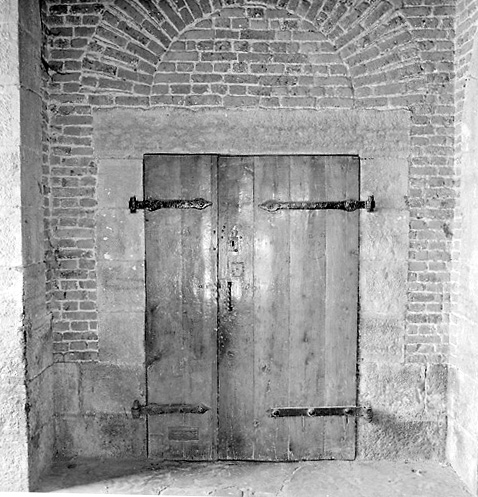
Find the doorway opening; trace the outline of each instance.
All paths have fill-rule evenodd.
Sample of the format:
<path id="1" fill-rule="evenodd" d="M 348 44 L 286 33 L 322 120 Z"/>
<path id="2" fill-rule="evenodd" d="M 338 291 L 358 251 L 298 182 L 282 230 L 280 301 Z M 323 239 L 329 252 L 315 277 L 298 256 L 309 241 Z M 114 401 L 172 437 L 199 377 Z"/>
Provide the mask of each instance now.
<path id="1" fill-rule="evenodd" d="M 156 406 L 148 415 L 148 456 L 176 460 L 238 460 L 281 461 L 355 458 L 355 417 L 342 415 L 315 416 L 313 408 L 356 405 L 359 232 L 359 213 L 355 210 L 301 208 L 303 204 L 359 200 L 360 166 L 358 156 L 229 156 L 207 155 L 145 155 L 144 160 L 144 197 L 164 202 L 145 214 L 146 266 L 146 347 L 147 405 Z"/>

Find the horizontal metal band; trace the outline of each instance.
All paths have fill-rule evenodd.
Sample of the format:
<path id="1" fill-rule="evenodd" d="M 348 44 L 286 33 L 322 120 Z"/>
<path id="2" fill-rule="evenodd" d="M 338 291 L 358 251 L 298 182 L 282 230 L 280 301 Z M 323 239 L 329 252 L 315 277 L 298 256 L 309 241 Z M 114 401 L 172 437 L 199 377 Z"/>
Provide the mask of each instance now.
<path id="1" fill-rule="evenodd" d="M 284 201 L 268 200 L 259 205 L 259 207 L 269 212 L 275 212 L 279 210 L 343 210 L 347 212 L 351 212 L 360 209 L 365 209 L 369 212 L 373 211 L 375 207 L 375 203 L 374 196 L 369 196 L 366 201 L 355 200 L 329 201 Z"/>
<path id="2" fill-rule="evenodd" d="M 202 210 L 212 205 L 213 203 L 202 198 L 188 199 L 155 199 L 149 198 L 142 201 L 138 200 L 134 196 L 129 199 L 129 208 L 131 213 L 135 213 L 139 209 L 146 209 L 150 211 L 153 211 L 161 209 L 191 209 Z"/>
<path id="3" fill-rule="evenodd" d="M 135 400 L 131 409 L 133 418 L 138 419 L 142 414 L 152 415 L 175 414 L 173 413 L 188 414 L 205 414 L 210 408 L 203 404 L 182 404 L 178 403 L 168 404 L 155 404 L 155 403 L 144 405 L 140 405 L 139 401 Z"/>
<path id="4" fill-rule="evenodd" d="M 373 415 L 372 408 L 369 406 L 361 407 L 363 406 L 329 406 L 325 407 L 274 407 L 269 410 L 270 416 L 274 418 L 285 417 L 294 417 L 298 416 L 311 417 L 336 416 L 363 416 L 368 422 L 372 421 Z"/>

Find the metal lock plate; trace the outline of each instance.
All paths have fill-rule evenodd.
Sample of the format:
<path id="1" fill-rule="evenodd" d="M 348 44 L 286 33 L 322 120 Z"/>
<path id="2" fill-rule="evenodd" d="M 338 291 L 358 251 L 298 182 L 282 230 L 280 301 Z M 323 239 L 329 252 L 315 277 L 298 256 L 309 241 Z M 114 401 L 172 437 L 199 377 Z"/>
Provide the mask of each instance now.
<path id="1" fill-rule="evenodd" d="M 230 265 L 230 272 L 232 277 L 242 277 L 244 273 L 244 263 L 242 262 L 231 262 Z"/>

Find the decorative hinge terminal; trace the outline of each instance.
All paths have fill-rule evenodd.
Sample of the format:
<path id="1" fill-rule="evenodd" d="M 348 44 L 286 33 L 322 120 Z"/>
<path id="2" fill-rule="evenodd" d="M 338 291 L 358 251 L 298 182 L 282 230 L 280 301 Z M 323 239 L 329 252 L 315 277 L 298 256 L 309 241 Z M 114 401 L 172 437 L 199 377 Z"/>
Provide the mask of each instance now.
<path id="1" fill-rule="evenodd" d="M 202 210 L 212 205 L 213 203 L 202 198 L 188 199 L 166 199 L 164 200 L 148 198 L 144 200 L 137 200 L 135 196 L 132 196 L 129 201 L 129 208 L 131 213 L 135 213 L 139 209 L 146 209 L 150 211 L 154 211 L 160 209 L 193 209 Z"/>

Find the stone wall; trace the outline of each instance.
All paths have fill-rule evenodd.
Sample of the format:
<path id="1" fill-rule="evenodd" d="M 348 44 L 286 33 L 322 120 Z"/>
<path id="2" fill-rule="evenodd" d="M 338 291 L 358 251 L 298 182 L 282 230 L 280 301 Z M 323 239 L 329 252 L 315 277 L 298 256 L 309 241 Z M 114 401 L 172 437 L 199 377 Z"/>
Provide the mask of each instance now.
<path id="1" fill-rule="evenodd" d="M 0 489 L 5 490 L 28 490 L 28 442 L 27 419 L 25 408 L 27 397 L 25 381 L 23 322 L 23 269 L 21 227 L 21 206 L 20 111 L 20 80 L 18 47 L 19 25 L 17 2 L 12 0 L 3 0 L 0 4 L 3 15 L 0 24 L 2 47 L 0 55 L 0 109 L 1 116 L 0 139 L 0 166 L 3 179 L 0 188 L 0 206 L 2 213 L 0 220 L 0 264 L 2 287 L 0 291 L 2 305 L 0 317 L 2 346 L 0 352 L 1 375 L 0 386 L 1 405 L 0 418 L 1 435 L 0 440 L 2 455 L 0 459 Z"/>
<path id="2" fill-rule="evenodd" d="M 478 494 L 478 418 L 476 414 L 478 406 L 477 358 L 478 342 L 476 336 L 476 327 L 478 323 L 478 305 L 476 284 L 478 265 L 476 226 L 476 217 L 478 213 L 478 200 L 476 189 L 478 183 L 477 168 L 477 143 L 478 134 L 476 102 L 478 98 L 478 40 L 477 36 L 478 14 L 478 1 L 458 1 L 456 21 L 456 124 L 455 147 L 457 176 L 459 181 L 459 201 L 457 205 L 454 232 L 452 304 L 450 335 L 449 398 L 449 411 L 447 452 L 450 462 L 472 491 L 474 495 Z"/>
<path id="3" fill-rule="evenodd" d="M 42 154 L 42 100 L 40 66 L 41 29 L 39 3 L 33 0 L 20 2 L 7 0 L 0 2 L 2 17 L 0 23 L 0 168 L 2 175 L 0 190 L 0 205 L 2 212 L 0 223 L 0 278 L 2 282 L 0 312 L 1 355 L 0 364 L 0 448 L 0 490 L 26 491 L 34 487 L 40 473 L 48 467 L 53 456 L 54 436 L 52 410 L 52 388 L 53 372 L 52 339 L 50 317 L 46 310 L 43 229 Z"/>
<path id="4" fill-rule="evenodd" d="M 41 55 L 43 33 L 42 32 L 40 3 L 36 0 L 20 0 L 19 5 L 20 30 L 19 43 L 20 74 L 21 164 L 22 216 L 22 248 L 24 271 L 23 300 L 23 334 L 25 342 L 26 379 L 28 402 L 26 406 L 28 420 L 29 442 L 29 485 L 32 490 L 40 476 L 50 466 L 54 453 L 55 439 L 53 413 L 53 348 L 51 314 L 47 309 L 46 294 L 46 275 L 44 230 L 44 207 L 43 162 L 44 158 L 42 138 L 47 130 L 42 60 Z"/>
<path id="5" fill-rule="evenodd" d="M 111 280 L 106 279 L 105 245 L 98 228 L 104 229 L 114 216 L 117 229 L 131 228 L 124 206 L 103 204 L 102 189 L 121 185 L 120 198 L 128 194 L 122 189 L 131 177 L 135 186 L 143 153 L 178 151 L 168 133 L 169 148 L 160 142 L 165 132 L 134 148 L 121 119 L 110 121 L 108 131 L 100 136 L 122 151 L 120 169 L 126 183 L 115 183 L 103 172 L 117 167 L 93 142 L 100 113 L 124 109 L 162 111 L 174 118 L 180 109 L 199 112 L 217 110 L 227 114 L 231 109 L 279 111 L 285 116 L 303 109 L 321 116 L 332 110 L 388 112 L 398 109 L 408 111 L 408 132 L 397 147 L 408 147 L 407 158 L 387 156 L 386 168 L 379 162 L 383 155 L 364 152 L 360 141 L 367 132 L 347 128 L 356 146 L 341 146 L 341 136 L 332 147 L 311 147 L 315 153 L 361 153 L 364 166 L 373 164 L 370 180 L 389 193 L 381 200 L 402 219 L 395 226 L 380 222 L 379 253 L 364 263 L 364 294 L 374 311 L 361 324 L 361 396 L 379 406 L 378 423 L 363 431 L 361 454 L 365 457 L 442 457 L 445 430 L 444 397 L 448 340 L 450 258 L 454 201 L 453 138 L 453 2 L 428 0 L 382 1 L 281 0 L 264 2 L 208 0 L 77 2 L 48 1 L 44 20 L 48 36 L 47 60 L 50 70 L 50 158 L 51 208 L 49 215 L 51 298 L 55 335 L 55 359 L 58 363 L 57 406 L 61 420 L 94 412 L 82 389 L 70 404 L 79 406 L 75 414 L 63 411 L 80 383 L 86 386 L 97 361 L 106 385 L 114 377 L 112 364 L 126 372 L 142 356 L 128 357 L 115 341 L 114 327 L 129 344 L 138 329 L 118 324 L 119 315 L 103 312 L 114 300 Z M 121 454 L 111 443 L 78 449 L 84 430 L 72 431 L 73 422 L 59 421 L 71 443 L 64 453 Z M 105 389 L 114 395 L 102 414 L 118 416 L 124 392 L 141 393 L 141 379 L 123 390 Z M 402 297 L 398 306 L 373 307 L 371 296 L 393 290 Z M 307 153 L 306 147 L 293 132 L 284 146 L 291 153 Z M 147 124 L 137 112 L 128 124 L 144 131 Z M 375 120 L 365 122 L 378 142 L 383 138 Z M 198 151 L 205 153 L 220 152 L 201 145 L 209 143 L 199 131 Z M 400 260 L 396 274 L 387 270 L 389 260 Z M 231 131 L 228 147 L 231 151 L 238 132 Z M 132 264 L 125 244 L 123 262 Z M 97 432 L 114 434 L 114 428 L 102 431 L 99 423 Z M 61 372 L 72 370 L 71 383 Z M 141 314 L 141 305 L 133 311 Z"/>

